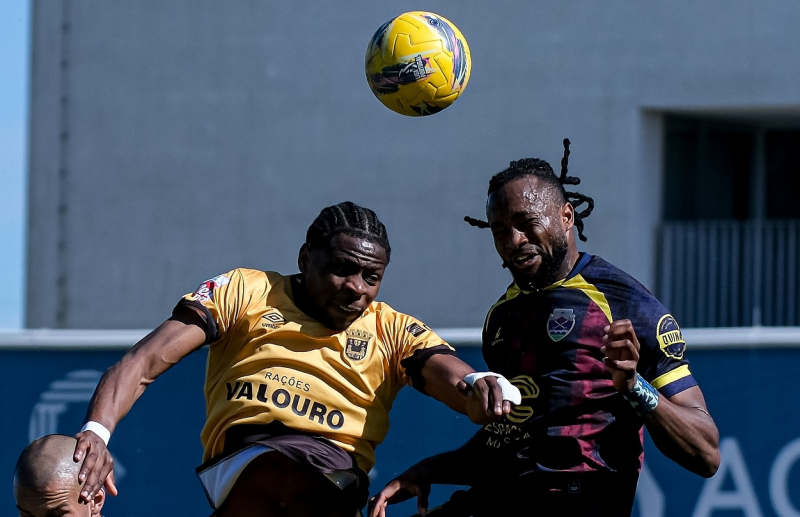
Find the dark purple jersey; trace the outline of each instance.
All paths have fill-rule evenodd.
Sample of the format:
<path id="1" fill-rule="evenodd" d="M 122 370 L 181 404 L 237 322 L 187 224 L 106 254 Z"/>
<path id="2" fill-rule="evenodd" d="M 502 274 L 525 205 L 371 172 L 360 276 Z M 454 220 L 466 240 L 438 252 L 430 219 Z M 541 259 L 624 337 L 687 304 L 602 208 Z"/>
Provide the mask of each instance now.
<path id="1" fill-rule="evenodd" d="M 603 329 L 613 320 L 630 319 L 641 345 L 638 372 L 665 396 L 670 397 L 696 384 L 684 356 L 685 344 L 676 321 L 659 301 L 633 278 L 600 258 L 581 253 L 580 260 L 567 278 L 544 289 L 528 293 L 513 285 L 489 311 L 483 331 L 483 355 L 489 369 L 505 376 L 522 391 L 523 401 L 510 415 L 481 429 L 467 446 L 510 477 L 539 472 L 562 471 L 572 472 L 613 471 L 635 473 L 641 468 L 643 422 L 630 405 L 615 389 L 601 352 Z"/>

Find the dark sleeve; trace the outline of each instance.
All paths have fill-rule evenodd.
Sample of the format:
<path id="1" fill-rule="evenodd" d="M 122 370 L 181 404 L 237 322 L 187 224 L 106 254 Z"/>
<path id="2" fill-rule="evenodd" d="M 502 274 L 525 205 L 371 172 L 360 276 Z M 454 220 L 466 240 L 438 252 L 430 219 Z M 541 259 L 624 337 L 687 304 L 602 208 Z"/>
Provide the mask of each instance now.
<path id="1" fill-rule="evenodd" d="M 627 300 L 612 305 L 612 311 L 615 319 L 631 319 L 640 347 L 640 357 L 637 369 L 642 377 L 668 398 L 698 384 L 689 370 L 689 363 L 685 356 L 686 344 L 677 321 L 659 301 L 643 287 L 633 284 L 627 294 Z"/>
<path id="2" fill-rule="evenodd" d="M 422 369 L 426 361 L 432 356 L 441 354 L 450 355 L 456 355 L 455 351 L 447 345 L 440 345 L 416 350 L 411 356 L 402 360 L 400 364 L 405 371 L 405 373 L 410 379 L 413 387 L 424 394 L 425 379 L 422 375 Z"/>
<path id="3" fill-rule="evenodd" d="M 176 305 L 172 313 L 173 318 L 177 317 L 182 310 L 191 310 L 196 313 L 198 312 L 192 309 L 196 309 L 200 311 L 198 315 L 203 321 L 205 324 L 205 328 L 206 338 L 204 344 L 207 345 L 215 341 L 219 338 L 219 334 L 218 327 L 208 308 L 201 303 L 194 300 L 181 299 Z"/>

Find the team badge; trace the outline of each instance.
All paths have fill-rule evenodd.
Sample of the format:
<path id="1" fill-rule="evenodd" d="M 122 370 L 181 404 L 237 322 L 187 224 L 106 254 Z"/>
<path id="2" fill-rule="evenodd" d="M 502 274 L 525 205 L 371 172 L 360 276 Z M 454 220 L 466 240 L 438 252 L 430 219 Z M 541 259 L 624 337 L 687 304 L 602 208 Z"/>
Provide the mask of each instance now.
<path id="1" fill-rule="evenodd" d="M 229 283 L 230 280 L 225 275 L 220 275 L 204 282 L 200 285 L 193 295 L 194 300 L 202 303 L 210 300 L 213 295 L 214 290 Z"/>
<path id="2" fill-rule="evenodd" d="M 677 322 L 671 314 L 666 314 L 660 318 L 657 327 L 657 340 L 662 351 L 667 356 L 678 360 L 683 359 L 686 346 L 685 342 Z"/>
<path id="3" fill-rule="evenodd" d="M 347 332 L 348 335 L 345 350 L 345 355 L 352 360 L 360 360 L 364 358 L 367 352 L 369 341 L 372 337 L 371 333 L 358 329 L 348 329 Z"/>
<path id="4" fill-rule="evenodd" d="M 575 317 L 572 309 L 564 309 L 556 308 L 548 318 L 547 327 L 548 335 L 554 342 L 558 342 L 567 336 L 571 331 L 575 324 Z"/>

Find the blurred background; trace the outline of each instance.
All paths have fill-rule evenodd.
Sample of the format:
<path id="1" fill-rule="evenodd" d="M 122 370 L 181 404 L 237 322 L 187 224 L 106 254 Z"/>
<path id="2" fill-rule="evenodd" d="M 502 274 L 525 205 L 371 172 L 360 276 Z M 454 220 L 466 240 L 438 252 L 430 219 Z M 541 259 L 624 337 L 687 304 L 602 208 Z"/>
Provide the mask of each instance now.
<path id="1" fill-rule="evenodd" d="M 488 179 L 515 159 L 538 156 L 558 168 L 565 136 L 571 139 L 570 173 L 583 179 L 577 190 L 596 199 L 581 249 L 601 256 L 635 276 L 670 308 L 685 329 L 690 360 L 722 433 L 723 466 L 715 479 L 700 480 L 667 461 L 649 444 L 636 512 L 644 516 L 691 515 L 800 516 L 800 407 L 792 395 L 800 357 L 800 30 L 800 4 L 792 0 L 639 3 L 624 1 L 445 1 L 412 2 L 196 1 L 0 0 L 0 172 L 5 196 L 0 211 L 0 263 L 7 279 L 0 303 L 0 411 L 4 420 L 0 470 L 9 479 L 16 456 L 29 440 L 47 432 L 76 432 L 98 376 L 136 339 L 168 317 L 177 299 L 206 279 L 239 266 L 293 272 L 306 229 L 323 207 L 348 199 L 375 209 L 388 228 L 394 254 L 379 298 L 441 330 L 473 365 L 482 362 L 475 341 L 487 309 L 510 281 L 493 248 L 490 233 L 464 224 L 463 215 L 482 217 Z M 205 512 L 205 500 L 190 469 L 199 461 L 204 351 L 200 351 L 155 383 L 114 436 L 123 495 L 107 504 L 109 515 L 126 516 Z M 407 118 L 385 109 L 368 90 L 363 70 L 367 42 L 383 21 L 416 8 L 437 12 L 456 24 L 471 45 L 473 68 L 468 88 L 454 105 L 433 117 Z M 373 492 L 419 457 L 460 444 L 475 428 L 408 389 L 396 403 L 391 434 L 378 453 Z M 0 506 L 13 514 L 10 490 L 0 491 Z M 151 494 L 154 483 L 163 489 L 157 509 Z M 391 515 L 412 514 L 406 505 Z"/>

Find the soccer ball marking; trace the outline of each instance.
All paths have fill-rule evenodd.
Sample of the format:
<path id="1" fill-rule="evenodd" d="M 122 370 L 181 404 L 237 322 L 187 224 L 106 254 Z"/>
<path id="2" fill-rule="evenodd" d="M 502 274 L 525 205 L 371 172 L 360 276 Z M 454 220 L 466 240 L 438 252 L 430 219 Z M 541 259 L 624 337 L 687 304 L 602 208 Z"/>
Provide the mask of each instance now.
<path id="1" fill-rule="evenodd" d="M 386 106 L 399 113 L 412 116 L 429 115 L 443 110 L 458 98 L 468 82 L 471 69 L 471 60 L 468 46 L 458 29 L 445 19 L 432 13 L 424 12 L 410 12 L 401 15 L 383 24 L 373 36 L 368 46 L 365 62 L 367 81 L 375 96 Z"/>

